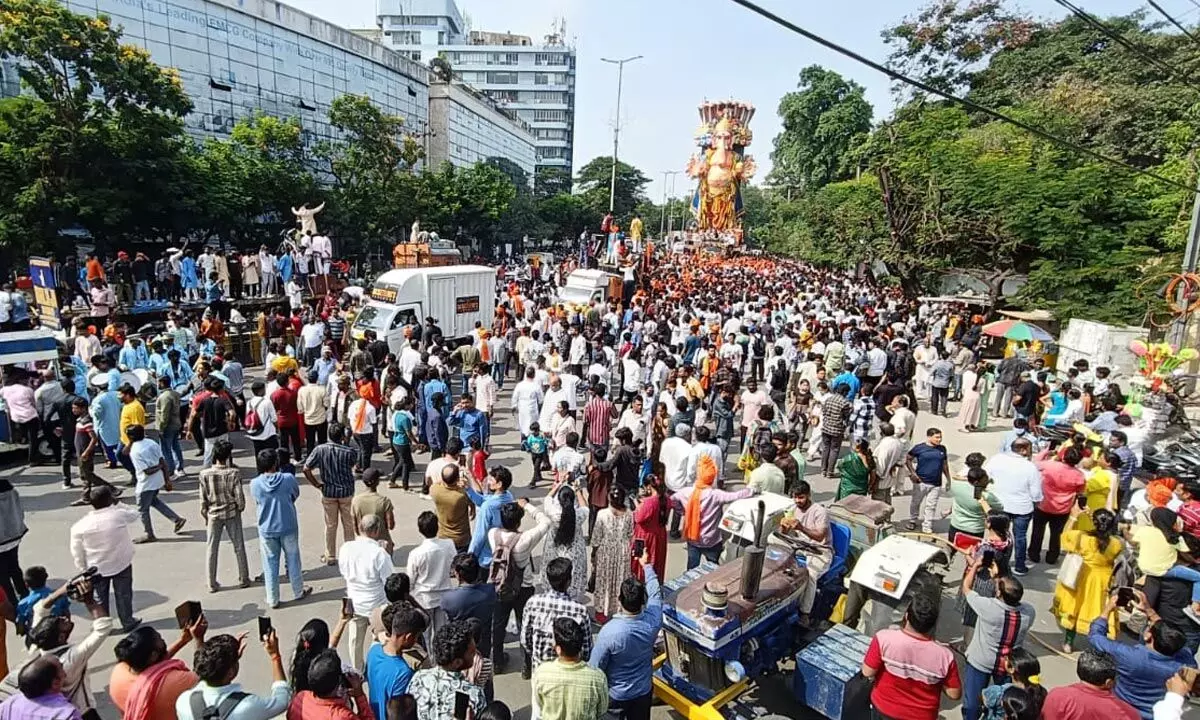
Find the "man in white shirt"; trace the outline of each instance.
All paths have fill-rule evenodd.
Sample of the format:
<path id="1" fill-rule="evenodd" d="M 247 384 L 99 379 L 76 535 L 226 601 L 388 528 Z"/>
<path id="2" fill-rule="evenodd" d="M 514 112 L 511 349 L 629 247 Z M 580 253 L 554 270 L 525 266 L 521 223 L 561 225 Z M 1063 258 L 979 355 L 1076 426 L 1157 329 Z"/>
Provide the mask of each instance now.
<path id="1" fill-rule="evenodd" d="M 277 430 L 277 414 L 273 404 L 267 392 L 267 384 L 260 380 L 256 380 L 251 384 L 252 397 L 248 399 L 246 405 L 247 415 L 252 411 L 256 414 L 260 428 L 259 432 L 253 432 L 253 428 L 247 427 L 246 436 L 253 443 L 255 454 L 264 449 L 273 449 L 278 447 Z"/>
<path id="2" fill-rule="evenodd" d="M 546 391 L 542 400 L 540 415 L 538 421 L 543 431 L 549 432 L 552 425 L 553 418 L 558 411 L 559 403 L 564 401 L 568 403 L 568 408 L 571 408 L 571 401 L 562 383 L 562 375 L 552 376 L 549 382 L 549 390 Z"/>
<path id="3" fill-rule="evenodd" d="M 428 646 L 432 648 L 432 639 L 438 629 L 445 625 L 447 618 L 440 606 L 442 595 L 452 587 L 450 571 L 452 562 L 456 554 L 456 548 L 450 539 L 437 537 L 439 530 L 437 515 L 430 511 L 423 511 L 418 517 L 417 526 L 424 540 L 409 553 L 406 570 L 411 582 L 411 594 L 414 600 L 429 613 L 430 621 L 425 634 Z"/>
<path id="4" fill-rule="evenodd" d="M 411 384 L 413 371 L 421 362 L 421 354 L 418 349 L 419 341 L 410 339 L 407 345 L 403 348 L 397 361 L 400 370 L 406 382 Z"/>
<path id="5" fill-rule="evenodd" d="M 118 617 L 125 632 L 130 631 L 142 622 L 133 616 L 132 564 L 135 552 L 128 526 L 140 520 L 141 516 L 136 508 L 116 503 L 113 485 L 102 485 L 92 489 L 90 500 L 93 510 L 73 524 L 70 531 L 70 548 L 76 569 L 81 572 L 91 567 L 97 567 L 97 575 L 92 579 L 97 596 L 107 615 L 110 585 L 114 591 Z"/>
<path id="6" fill-rule="evenodd" d="M 346 583 L 347 596 L 352 603 L 354 615 L 349 627 L 349 640 L 353 668 L 362 671 L 364 664 L 364 642 L 368 633 L 369 620 L 372 610 L 386 604 L 385 582 L 396 571 L 391 558 L 380 541 L 384 536 L 384 526 L 377 515 L 366 515 L 359 520 L 359 534 L 352 540 L 343 544 L 338 552 L 338 563 L 339 571 Z"/>
<path id="7" fill-rule="evenodd" d="M 880 440 L 872 452 L 875 461 L 878 478 L 876 489 L 872 494 L 873 499 L 890 504 L 893 489 L 904 465 L 906 451 L 905 444 L 902 440 L 896 437 L 895 427 L 889 422 L 884 422 L 879 425 Z"/>
<path id="8" fill-rule="evenodd" d="M 559 380 L 562 388 L 565 393 L 565 399 L 567 400 L 569 409 L 574 413 L 578 408 L 578 387 L 581 381 L 580 377 L 568 369 L 557 376 Z"/>
<path id="9" fill-rule="evenodd" d="M 320 349 L 325 339 L 326 333 L 326 326 L 318 317 L 314 317 L 309 323 L 305 324 L 301 331 L 303 346 L 302 363 L 304 367 L 311 367 L 320 355 Z"/>
<path id="10" fill-rule="evenodd" d="M 535 371 L 534 367 L 527 367 L 524 373 L 524 379 L 517 384 L 513 390 L 511 398 L 511 405 L 513 413 L 517 416 L 517 423 L 522 439 L 531 434 L 530 426 L 535 422 L 540 423 L 539 413 L 544 397 L 542 390 L 535 380 Z"/>
<path id="11" fill-rule="evenodd" d="M 499 387 L 491 374 L 490 363 L 479 363 L 475 368 L 474 375 L 471 381 L 471 390 L 477 408 L 491 420 L 493 416 L 493 409 L 498 400 Z"/>
<path id="12" fill-rule="evenodd" d="M 1043 499 L 1042 477 L 1038 467 L 1031 461 L 1032 445 L 1028 438 L 1020 437 L 1013 441 L 1010 452 L 995 455 L 984 464 L 983 468 L 992 482 L 990 490 L 1000 502 L 1001 506 L 1012 521 L 1015 550 L 1012 571 L 1014 575 L 1023 576 L 1028 572 L 1026 560 L 1027 534 L 1036 504 Z"/>
<path id="13" fill-rule="evenodd" d="M 585 477 L 588 461 L 587 457 L 578 451 L 579 435 L 573 431 L 566 435 L 566 444 L 556 449 L 550 457 L 551 467 L 555 474 L 556 482 L 572 483 Z"/>
<path id="14" fill-rule="evenodd" d="M 684 423 L 678 423 L 675 428 L 674 437 L 668 438 L 663 441 L 660 450 L 660 461 L 664 467 L 664 480 L 670 494 L 678 492 L 690 486 L 687 479 L 687 473 L 691 448 L 691 438 L 692 430 L 690 426 Z M 672 510 L 670 534 L 675 539 L 681 537 L 679 530 L 681 518 L 678 512 Z"/>
<path id="15" fill-rule="evenodd" d="M 126 432 L 130 441 L 129 455 L 134 468 L 137 482 L 135 492 L 142 522 L 146 534 L 132 542 L 139 544 L 150 543 L 156 541 L 149 510 L 152 507 L 174 523 L 174 531 L 177 535 L 187 522 L 172 510 L 158 495 L 161 489 L 172 490 L 167 480 L 167 467 L 159 442 L 145 438 L 145 428 L 137 424 L 128 426 Z"/>
<path id="16" fill-rule="evenodd" d="M 634 443 L 641 442 L 644 448 L 647 440 L 647 417 L 644 410 L 642 397 L 635 394 L 630 404 L 623 412 L 615 429 L 628 428 L 632 434 Z"/>
<path id="17" fill-rule="evenodd" d="M 587 341 L 577 328 L 572 328 L 570 332 L 571 336 L 569 350 L 568 371 L 577 374 L 582 372 L 587 349 Z"/>
<path id="18" fill-rule="evenodd" d="M 695 484 L 697 464 L 701 456 L 707 455 L 712 459 L 718 472 L 716 482 L 717 488 L 723 488 L 725 480 L 724 471 L 724 456 L 720 448 L 712 439 L 712 433 L 709 428 L 698 423 L 694 431 L 695 444 L 691 448 L 687 457 L 685 485 L 690 486 Z"/>

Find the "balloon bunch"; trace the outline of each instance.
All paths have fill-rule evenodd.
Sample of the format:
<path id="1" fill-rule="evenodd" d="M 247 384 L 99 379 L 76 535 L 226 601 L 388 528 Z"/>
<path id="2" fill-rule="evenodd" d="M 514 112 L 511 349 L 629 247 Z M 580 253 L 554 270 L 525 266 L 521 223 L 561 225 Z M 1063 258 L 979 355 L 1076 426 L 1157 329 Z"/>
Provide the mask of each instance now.
<path id="1" fill-rule="evenodd" d="M 1130 351 L 1139 358 L 1138 371 L 1148 384 L 1150 391 L 1157 391 L 1165 378 L 1184 363 L 1200 358 L 1200 352 L 1193 348 L 1178 349 L 1167 343 L 1149 343 L 1139 340 L 1130 342 Z"/>

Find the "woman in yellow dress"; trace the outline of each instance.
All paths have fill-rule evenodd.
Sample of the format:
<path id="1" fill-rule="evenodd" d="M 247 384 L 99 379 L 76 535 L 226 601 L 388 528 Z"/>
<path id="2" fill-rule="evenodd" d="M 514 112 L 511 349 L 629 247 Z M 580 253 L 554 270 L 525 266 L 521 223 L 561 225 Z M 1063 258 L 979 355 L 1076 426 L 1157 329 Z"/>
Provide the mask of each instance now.
<path id="1" fill-rule="evenodd" d="M 1117 526 L 1115 513 L 1105 509 L 1084 511 L 1075 505 L 1061 539 L 1063 552 L 1080 554 L 1083 561 L 1073 590 L 1057 582 L 1051 611 L 1064 629 L 1064 651 L 1070 653 L 1077 634 L 1081 632 L 1086 635 L 1090 625 L 1102 612 L 1109 594 L 1109 585 L 1114 571 L 1114 562 L 1122 551 L 1122 541 L 1116 536 Z M 1085 513 L 1091 516 L 1092 530 L 1086 532 L 1076 528 L 1076 521 Z M 1115 614 L 1109 618 L 1110 636 L 1115 638 L 1115 630 L 1119 626 Z"/>
<path id="2" fill-rule="evenodd" d="M 1084 492 L 1088 510 L 1093 511 L 1104 509 L 1112 511 L 1116 509 L 1116 495 L 1119 485 L 1117 474 L 1121 464 L 1121 458 L 1114 452 L 1106 452 L 1100 459 L 1086 458 L 1081 462 L 1080 467 L 1084 472 L 1086 480 Z M 1090 532 L 1094 529 L 1090 515 L 1081 515 L 1075 528 L 1083 532 Z"/>

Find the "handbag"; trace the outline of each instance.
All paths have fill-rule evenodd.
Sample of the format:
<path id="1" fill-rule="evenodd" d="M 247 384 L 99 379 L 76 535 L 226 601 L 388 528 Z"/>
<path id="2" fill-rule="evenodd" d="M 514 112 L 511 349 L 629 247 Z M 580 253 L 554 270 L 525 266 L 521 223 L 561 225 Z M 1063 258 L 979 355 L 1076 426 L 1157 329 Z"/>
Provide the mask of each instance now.
<path id="1" fill-rule="evenodd" d="M 1071 590 L 1076 589 L 1079 574 L 1083 564 L 1083 560 L 1082 556 L 1076 553 L 1068 553 L 1065 556 L 1057 574 L 1057 581 L 1065 587 Z"/>

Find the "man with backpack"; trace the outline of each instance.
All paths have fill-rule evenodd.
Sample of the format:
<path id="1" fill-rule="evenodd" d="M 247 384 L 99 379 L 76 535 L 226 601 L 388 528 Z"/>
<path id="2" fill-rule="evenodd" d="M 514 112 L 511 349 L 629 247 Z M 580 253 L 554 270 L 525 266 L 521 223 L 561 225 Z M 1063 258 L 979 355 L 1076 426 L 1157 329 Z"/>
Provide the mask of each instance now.
<path id="1" fill-rule="evenodd" d="M 538 572 L 531 555 L 551 527 L 551 519 L 522 497 L 516 503 L 510 502 L 500 507 L 500 527 L 492 528 L 488 531 L 487 540 L 491 553 L 489 579 L 496 588 L 499 604 L 492 623 L 493 642 L 492 659 L 498 673 L 502 672 L 507 659 L 504 649 L 505 634 L 509 615 L 514 612 L 519 626 L 523 621 L 525 605 L 534 593 L 534 582 Z M 535 526 L 531 530 L 521 531 L 520 526 L 527 511 L 535 519 Z M 524 652 L 522 677 L 528 679 L 531 672 L 531 658 Z"/>
<path id="2" fill-rule="evenodd" d="M 260 380 L 255 380 L 251 387 L 252 397 L 247 401 L 245 419 L 246 437 L 252 441 L 255 454 L 265 449 L 274 449 L 278 447 L 278 438 L 276 428 L 277 418 L 274 406 L 270 399 L 266 396 L 266 384 Z"/>
<path id="3" fill-rule="evenodd" d="M 273 680 L 269 696 L 261 696 L 245 692 L 235 680 L 240 669 L 241 641 L 233 635 L 224 634 L 209 638 L 195 652 L 194 671 L 200 680 L 192 690 L 185 691 L 175 703 L 176 720 L 264 720 L 285 714 L 293 694 L 286 679 L 276 633 L 272 629 L 261 641 L 271 663 Z"/>

